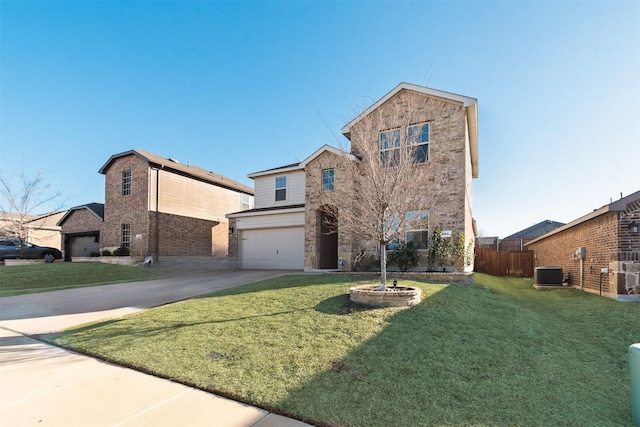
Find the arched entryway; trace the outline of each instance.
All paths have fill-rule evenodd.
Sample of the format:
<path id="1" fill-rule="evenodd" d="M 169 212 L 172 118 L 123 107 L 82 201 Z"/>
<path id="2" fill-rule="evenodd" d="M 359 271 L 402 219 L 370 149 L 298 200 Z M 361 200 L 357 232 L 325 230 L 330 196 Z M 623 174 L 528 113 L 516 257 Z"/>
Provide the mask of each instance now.
<path id="1" fill-rule="evenodd" d="M 333 215 L 321 209 L 319 212 L 319 222 L 318 226 L 320 232 L 318 237 L 319 243 L 319 262 L 318 269 L 338 269 L 338 243 L 337 220 Z"/>

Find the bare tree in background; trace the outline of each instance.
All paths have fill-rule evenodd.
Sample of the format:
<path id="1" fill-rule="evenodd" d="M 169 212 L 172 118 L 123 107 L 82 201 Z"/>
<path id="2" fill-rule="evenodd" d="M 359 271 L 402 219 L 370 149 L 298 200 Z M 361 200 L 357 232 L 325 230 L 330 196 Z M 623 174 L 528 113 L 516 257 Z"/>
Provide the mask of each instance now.
<path id="1" fill-rule="evenodd" d="M 407 230 L 416 228 L 418 222 L 428 220 L 420 214 L 427 206 L 428 193 L 426 188 L 430 162 L 426 161 L 428 157 L 428 149 L 420 144 L 422 127 L 415 125 L 414 108 L 418 103 L 411 93 L 402 98 L 392 100 L 365 116 L 352 127 L 350 135 L 351 149 L 340 147 L 346 153 L 339 158 L 337 170 L 345 175 L 343 181 L 349 185 L 336 185 L 334 191 L 325 193 L 326 201 L 323 208 L 329 221 L 328 225 L 333 232 L 348 233 L 356 240 L 369 241 L 379 246 L 381 277 L 381 290 L 386 288 L 387 245 L 396 240 L 404 240 Z M 350 151 L 353 156 L 346 155 Z"/>
<path id="2" fill-rule="evenodd" d="M 39 212 L 47 207 L 50 211 L 58 210 L 62 205 L 56 201 L 61 197 L 61 192 L 52 191 L 50 185 L 46 183 L 42 173 L 38 173 L 33 177 L 29 177 L 23 172 L 17 176 L 19 182 L 15 185 L 4 176 L 0 176 L 0 229 L 0 235 L 14 236 L 25 240 L 27 236 L 27 224 L 35 215 L 47 212 Z"/>

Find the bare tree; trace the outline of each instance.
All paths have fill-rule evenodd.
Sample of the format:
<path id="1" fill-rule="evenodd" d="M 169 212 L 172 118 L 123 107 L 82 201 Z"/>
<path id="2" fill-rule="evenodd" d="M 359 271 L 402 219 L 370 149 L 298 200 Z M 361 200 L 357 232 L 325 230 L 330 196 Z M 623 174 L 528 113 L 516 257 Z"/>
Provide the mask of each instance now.
<path id="1" fill-rule="evenodd" d="M 61 197 L 61 192 L 52 191 L 50 185 L 44 181 L 44 177 L 42 173 L 38 173 L 33 177 L 29 177 L 23 171 L 18 177 L 19 183 L 15 186 L 5 177 L 0 176 L 0 194 L 2 197 L 0 200 L 0 234 L 14 236 L 22 239 L 26 239 L 27 233 L 27 223 L 38 213 L 45 213 L 37 211 L 48 207 L 50 211 L 59 209 L 62 205 L 56 201 Z"/>
<path id="2" fill-rule="evenodd" d="M 407 92 L 404 96 L 389 100 L 386 104 L 365 114 L 350 130 L 351 149 L 340 147 L 346 153 L 338 159 L 338 170 L 346 176 L 342 181 L 348 185 L 335 186 L 334 191 L 325 193 L 326 201 L 323 208 L 329 221 L 328 225 L 333 232 L 348 233 L 352 238 L 377 244 L 379 249 L 381 274 L 381 290 L 386 288 L 386 248 L 392 241 L 405 238 L 407 230 L 416 229 L 419 221 L 427 221 L 421 213 L 427 206 L 428 193 L 426 189 L 430 165 L 427 147 L 421 143 L 423 130 L 416 116 L 417 96 Z"/>

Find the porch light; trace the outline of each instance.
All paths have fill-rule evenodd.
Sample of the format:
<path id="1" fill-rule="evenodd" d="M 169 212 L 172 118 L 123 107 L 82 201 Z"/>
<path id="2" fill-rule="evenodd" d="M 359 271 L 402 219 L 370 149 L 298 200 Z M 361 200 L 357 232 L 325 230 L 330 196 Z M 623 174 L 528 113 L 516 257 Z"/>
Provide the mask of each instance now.
<path id="1" fill-rule="evenodd" d="M 635 234 L 639 233 L 640 231 L 640 224 L 638 224 L 638 223 L 634 221 L 628 226 L 630 233 Z"/>

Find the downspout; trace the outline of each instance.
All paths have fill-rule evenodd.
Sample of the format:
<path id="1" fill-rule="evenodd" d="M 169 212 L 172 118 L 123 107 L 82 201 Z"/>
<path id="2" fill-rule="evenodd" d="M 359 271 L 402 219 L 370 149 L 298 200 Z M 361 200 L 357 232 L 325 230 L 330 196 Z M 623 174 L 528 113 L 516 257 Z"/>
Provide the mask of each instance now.
<path id="1" fill-rule="evenodd" d="M 155 235 L 156 243 L 156 262 L 158 262 L 159 258 L 159 170 L 160 172 L 159 168 L 156 172 L 156 231 Z"/>
<path id="2" fill-rule="evenodd" d="M 580 260 L 580 289 L 582 292 L 583 288 L 584 270 L 584 259 L 581 255 Z"/>
<path id="3" fill-rule="evenodd" d="M 154 169 L 156 172 L 156 201 L 155 199 L 156 205 L 155 216 L 156 221 L 155 240 L 155 262 L 158 262 L 159 258 L 159 170 L 163 169 L 164 165 L 160 165 L 160 169 Z"/>

